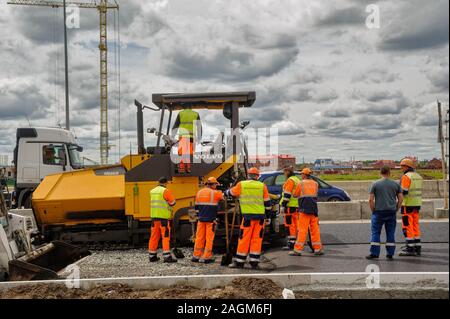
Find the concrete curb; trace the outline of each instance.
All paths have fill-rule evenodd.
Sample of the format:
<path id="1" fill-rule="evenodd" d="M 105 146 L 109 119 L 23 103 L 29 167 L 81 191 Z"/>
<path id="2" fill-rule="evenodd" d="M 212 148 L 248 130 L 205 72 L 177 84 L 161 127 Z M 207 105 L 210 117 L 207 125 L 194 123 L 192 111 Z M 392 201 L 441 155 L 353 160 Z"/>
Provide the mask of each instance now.
<path id="1" fill-rule="evenodd" d="M 353 200 L 363 200 L 368 198 L 368 190 L 375 180 L 368 180 L 364 181 L 327 181 L 327 183 L 345 190 L 350 196 Z M 443 190 L 444 184 L 443 180 L 423 180 L 423 186 L 422 193 L 424 199 L 443 198 Z"/>
<path id="2" fill-rule="evenodd" d="M 259 274 L 236 274 L 214 275 L 170 276 L 138 277 L 110 278 L 79 279 L 79 287 L 82 289 L 91 289 L 100 284 L 125 284 L 137 289 L 146 289 L 151 290 L 183 285 L 204 289 L 208 289 L 222 287 L 231 283 L 234 279 L 247 277 L 271 279 L 282 288 L 287 288 L 296 291 L 307 289 L 323 289 L 327 290 L 340 289 L 368 289 L 366 282 L 379 275 L 379 279 L 380 289 L 444 289 L 448 290 L 449 282 L 449 272 L 432 272 L 428 273 L 420 272 L 393 272 L 389 273 L 363 272 L 356 273 L 281 273 Z M 0 291 L 4 291 L 15 287 L 24 286 L 34 286 L 40 284 L 47 284 L 64 285 L 69 284 L 74 285 L 77 281 L 59 280 L 42 281 L 6 282 L 0 284 Z"/>

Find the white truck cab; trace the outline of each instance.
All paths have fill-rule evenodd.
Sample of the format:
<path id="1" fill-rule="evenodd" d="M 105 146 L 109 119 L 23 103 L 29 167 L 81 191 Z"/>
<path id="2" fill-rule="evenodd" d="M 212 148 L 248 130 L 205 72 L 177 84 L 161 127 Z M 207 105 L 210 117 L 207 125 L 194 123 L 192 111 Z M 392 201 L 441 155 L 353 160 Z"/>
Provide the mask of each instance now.
<path id="1" fill-rule="evenodd" d="M 14 152 L 14 164 L 16 169 L 15 200 L 15 206 L 19 208 L 23 207 L 27 208 L 31 208 L 31 195 L 34 190 L 47 175 L 66 171 L 70 171 L 82 168 L 82 161 L 80 155 L 82 147 L 78 146 L 75 137 L 70 131 L 60 128 L 37 128 L 18 128 L 16 135 L 16 146 Z"/>

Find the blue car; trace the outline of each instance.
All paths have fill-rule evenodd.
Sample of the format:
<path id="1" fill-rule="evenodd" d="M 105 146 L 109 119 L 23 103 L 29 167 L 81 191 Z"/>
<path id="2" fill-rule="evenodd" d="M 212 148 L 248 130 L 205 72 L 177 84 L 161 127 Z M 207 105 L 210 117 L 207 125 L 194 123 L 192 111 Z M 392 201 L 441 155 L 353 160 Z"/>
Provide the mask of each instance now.
<path id="1" fill-rule="evenodd" d="M 351 200 L 348 194 L 342 189 L 331 185 L 314 176 L 311 177 L 319 184 L 318 201 L 324 202 L 341 201 L 349 201 Z M 267 185 L 269 193 L 276 195 L 281 195 L 282 191 L 282 187 L 286 179 L 282 171 L 274 171 L 272 172 L 261 172 L 260 181 Z M 301 177 L 300 172 L 294 172 L 300 179 Z"/>

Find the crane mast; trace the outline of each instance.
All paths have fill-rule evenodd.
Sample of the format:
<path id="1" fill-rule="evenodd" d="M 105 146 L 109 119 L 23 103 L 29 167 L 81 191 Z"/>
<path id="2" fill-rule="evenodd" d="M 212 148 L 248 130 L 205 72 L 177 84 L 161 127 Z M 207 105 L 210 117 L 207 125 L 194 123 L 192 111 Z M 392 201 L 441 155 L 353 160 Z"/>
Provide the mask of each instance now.
<path id="1" fill-rule="evenodd" d="M 10 0 L 6 3 L 16 5 L 45 6 L 54 8 L 65 7 L 65 5 L 74 5 L 80 8 L 98 9 L 99 15 L 99 33 L 100 37 L 99 41 L 100 63 L 100 161 L 102 165 L 108 164 L 109 151 L 110 147 L 109 143 L 108 120 L 108 90 L 107 47 L 107 13 L 109 9 L 119 9 L 117 2 L 111 3 L 107 0 L 89 1 L 68 1 L 32 0 Z M 66 128 L 69 130 L 70 126 L 68 95 L 68 75 L 67 64 L 66 67 L 65 73 L 66 85 Z M 65 55 L 67 55 L 67 48 L 65 48 Z"/>

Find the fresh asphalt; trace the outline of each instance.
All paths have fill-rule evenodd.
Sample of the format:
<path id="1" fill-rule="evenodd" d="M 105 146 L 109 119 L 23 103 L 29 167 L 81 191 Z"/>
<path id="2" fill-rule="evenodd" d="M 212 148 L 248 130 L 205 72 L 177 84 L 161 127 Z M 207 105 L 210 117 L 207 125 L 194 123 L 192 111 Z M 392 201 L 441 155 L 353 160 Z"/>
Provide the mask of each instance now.
<path id="1" fill-rule="evenodd" d="M 376 260 L 368 260 L 364 258 L 369 254 L 370 230 L 370 221 L 340 222 L 322 222 L 320 226 L 322 239 L 324 246 L 324 255 L 319 257 L 311 255 L 310 248 L 306 247 L 303 256 L 297 257 L 289 256 L 287 252 L 279 248 L 269 248 L 263 253 L 260 272 L 305 272 L 309 273 L 334 272 L 366 272 L 368 265 L 377 265 L 380 272 L 449 272 L 449 225 L 448 220 L 431 221 L 422 221 L 421 225 L 423 244 L 422 257 L 399 257 L 400 248 L 404 245 L 400 221 L 397 225 L 396 238 L 398 243 L 395 260 L 387 260 L 385 256 L 385 248 L 382 244 L 380 258 Z M 242 272 L 244 270 L 227 269 L 226 273 Z M 246 268 L 244 272 L 255 272 Z M 386 238 L 383 233 L 382 242 Z"/>

